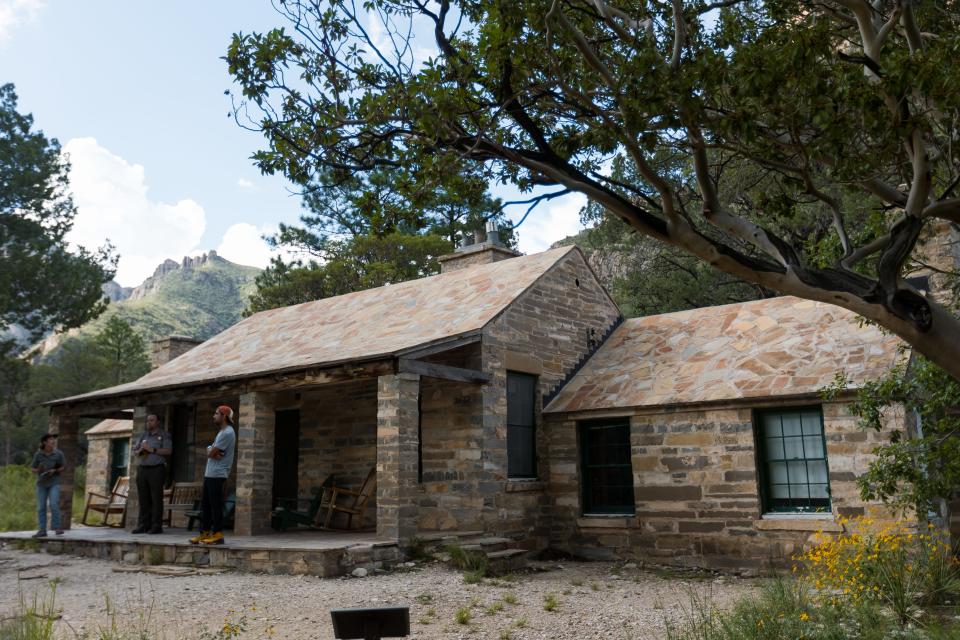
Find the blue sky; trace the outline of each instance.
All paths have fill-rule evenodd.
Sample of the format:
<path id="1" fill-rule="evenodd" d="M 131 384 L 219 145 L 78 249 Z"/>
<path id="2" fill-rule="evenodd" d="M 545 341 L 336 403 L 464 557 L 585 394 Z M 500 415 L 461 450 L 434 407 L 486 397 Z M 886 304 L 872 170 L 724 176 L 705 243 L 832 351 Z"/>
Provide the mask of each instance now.
<path id="1" fill-rule="evenodd" d="M 110 238 L 122 256 L 116 280 L 127 286 L 139 284 L 160 261 L 215 249 L 232 261 L 264 267 L 270 253 L 259 238 L 282 222 L 295 222 L 301 206 L 281 176 L 262 177 L 248 158 L 261 144 L 260 135 L 242 130 L 227 115 L 230 100 L 223 92 L 232 86 L 222 57 L 234 31 L 262 31 L 282 23 L 267 0 L 131 1 L 83 0 L 0 0 L 0 83 L 15 83 L 21 112 L 33 112 L 36 126 L 62 143 L 73 163 L 71 183 L 79 210 L 72 241 L 92 248 Z M 522 251 L 538 251 L 579 228 L 578 213 L 583 198 L 573 197 L 553 202 L 538 210 L 519 230 Z"/>

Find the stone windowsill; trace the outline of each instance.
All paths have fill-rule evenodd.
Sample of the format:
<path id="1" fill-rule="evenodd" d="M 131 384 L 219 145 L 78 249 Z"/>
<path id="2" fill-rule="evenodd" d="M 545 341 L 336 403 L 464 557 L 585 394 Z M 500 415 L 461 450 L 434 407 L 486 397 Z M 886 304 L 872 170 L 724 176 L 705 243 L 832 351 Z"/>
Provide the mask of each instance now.
<path id="1" fill-rule="evenodd" d="M 839 533 L 843 531 L 843 526 L 835 520 L 833 514 L 827 513 L 823 514 L 765 514 L 758 520 L 754 521 L 754 528 L 763 531 L 802 531 Z"/>
<path id="2" fill-rule="evenodd" d="M 577 519 L 577 527 L 581 529 L 589 529 L 593 528 L 606 529 L 624 529 L 637 528 L 639 524 L 636 516 L 611 515 L 597 514 L 587 514 Z"/>
<path id="3" fill-rule="evenodd" d="M 507 493 L 520 492 L 529 492 L 542 491 L 544 488 L 544 482 L 537 480 L 508 480 L 505 484 L 505 490 Z"/>

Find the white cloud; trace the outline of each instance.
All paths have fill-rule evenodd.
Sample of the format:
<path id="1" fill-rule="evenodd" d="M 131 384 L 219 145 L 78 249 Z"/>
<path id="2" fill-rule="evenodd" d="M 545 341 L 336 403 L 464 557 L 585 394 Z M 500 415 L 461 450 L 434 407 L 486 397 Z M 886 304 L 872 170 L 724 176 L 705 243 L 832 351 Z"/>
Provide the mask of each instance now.
<path id="1" fill-rule="evenodd" d="M 237 179 L 237 184 L 240 188 L 245 190 L 249 190 L 253 189 L 255 185 L 250 181 L 243 178 Z"/>
<path id="2" fill-rule="evenodd" d="M 115 280 L 123 286 L 136 286 L 153 273 L 155 267 L 168 257 L 178 261 L 184 256 L 200 253 L 198 246 L 206 225 L 204 208 L 189 198 L 171 204 L 149 200 L 144 166 L 132 164 L 101 146 L 94 138 L 77 138 L 69 141 L 64 148 L 71 162 L 70 182 L 78 212 L 68 239 L 73 244 L 91 249 L 101 246 L 108 239 L 114 244 L 120 257 Z"/>
<path id="3" fill-rule="evenodd" d="M 293 256 L 288 251 L 272 249 L 262 237 L 276 234 L 277 228 L 269 226 L 259 227 L 249 223 L 236 223 L 227 229 L 217 250 L 217 255 L 234 263 L 262 268 L 266 267 L 273 256 L 280 255 L 286 260 L 290 260 Z"/>
<path id="4" fill-rule="evenodd" d="M 40 12 L 44 8 L 45 0 L 0 0 L 0 44 L 3 44 L 17 27 L 36 20 Z"/>
<path id="5" fill-rule="evenodd" d="M 568 236 L 576 234 L 584 228 L 580 220 L 580 211 L 587 203 L 586 197 L 581 194 L 570 194 L 534 209 L 527 218 L 517 229 L 519 250 L 527 254 L 537 253 L 548 249 L 551 244 Z M 525 208 L 516 214 L 518 220 Z"/>

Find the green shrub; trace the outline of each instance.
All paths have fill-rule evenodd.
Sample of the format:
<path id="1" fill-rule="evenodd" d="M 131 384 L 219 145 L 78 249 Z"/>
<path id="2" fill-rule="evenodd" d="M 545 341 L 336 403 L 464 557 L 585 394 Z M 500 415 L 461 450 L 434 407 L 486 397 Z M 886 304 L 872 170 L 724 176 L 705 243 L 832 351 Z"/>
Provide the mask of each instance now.
<path id="1" fill-rule="evenodd" d="M 465 581 L 470 580 L 474 583 L 487 576 L 489 571 L 489 564 L 487 556 L 484 552 L 477 550 L 468 550 L 464 549 L 458 545 L 449 545 L 444 548 L 446 552 L 450 557 L 450 561 L 453 566 L 466 572 Z"/>
<path id="2" fill-rule="evenodd" d="M 29 600 L 20 588 L 18 607 L 12 616 L 4 618 L 0 625 L 0 638 L 7 640 L 56 640 L 54 624 L 58 616 L 55 602 L 57 584 L 54 580 L 49 585 L 49 594 L 42 596 L 36 592 Z"/>
<path id="3" fill-rule="evenodd" d="M 960 569 L 948 535 L 931 526 L 920 532 L 914 531 L 910 522 L 876 522 L 866 517 L 854 520 L 844 521 L 847 531 L 822 543 L 797 557 L 804 569 L 800 578 L 814 588 L 819 597 L 834 602 L 842 600 L 872 600 L 888 607 L 901 624 L 919 623 L 925 608 L 955 602 L 960 594 Z"/>
<path id="4" fill-rule="evenodd" d="M 458 609 L 455 615 L 455 619 L 458 624 L 465 625 L 469 624 L 472 618 L 472 610 L 468 607 L 463 607 Z"/>
<path id="5" fill-rule="evenodd" d="M 36 492 L 35 488 L 36 478 L 27 466 L 17 465 L 0 466 L 0 486 L 4 487 L 0 494 L 0 531 L 22 531 L 36 529 L 37 525 L 36 514 Z"/>
<path id="6" fill-rule="evenodd" d="M 559 607 L 559 599 L 556 594 L 549 593 L 544 596 L 544 610 L 550 612 L 556 611 Z"/>
<path id="7" fill-rule="evenodd" d="M 36 478 L 28 466 L 22 465 L 9 465 L 0 467 L 0 485 L 3 489 L 0 493 L 0 531 L 24 531 L 36 529 L 37 525 L 36 512 Z M 82 466 L 75 469 L 75 489 L 72 498 L 74 522 L 79 521 L 85 502 L 84 486 L 85 470 Z"/>
<path id="8" fill-rule="evenodd" d="M 794 579 L 773 579 L 763 585 L 759 593 L 741 600 L 731 610 L 719 611 L 705 598 L 692 593 L 689 607 L 681 607 L 682 613 L 678 622 L 667 622 L 667 637 L 671 640 L 779 640 L 787 638 L 798 640 L 884 640 L 891 638 L 926 640 L 954 637 L 960 632 L 960 627 L 950 627 L 948 622 L 931 619 L 923 626 L 913 625 L 901 626 L 893 615 L 885 612 L 882 604 L 872 599 L 827 601 L 816 597 L 816 593 L 807 585 Z"/>

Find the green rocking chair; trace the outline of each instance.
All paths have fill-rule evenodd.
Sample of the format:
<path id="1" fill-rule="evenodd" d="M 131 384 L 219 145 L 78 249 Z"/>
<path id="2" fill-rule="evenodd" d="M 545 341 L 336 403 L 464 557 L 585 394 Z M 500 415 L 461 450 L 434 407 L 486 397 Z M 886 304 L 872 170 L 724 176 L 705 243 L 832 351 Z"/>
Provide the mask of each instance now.
<path id="1" fill-rule="evenodd" d="M 329 489 L 334 486 L 334 475 L 330 474 L 316 490 L 315 495 L 310 501 L 305 511 L 298 510 L 298 505 L 306 500 L 294 498 L 278 498 L 278 506 L 274 509 L 271 519 L 271 526 L 274 530 L 282 531 L 302 525 L 314 528 L 318 512 L 325 506 L 324 499 Z"/>

